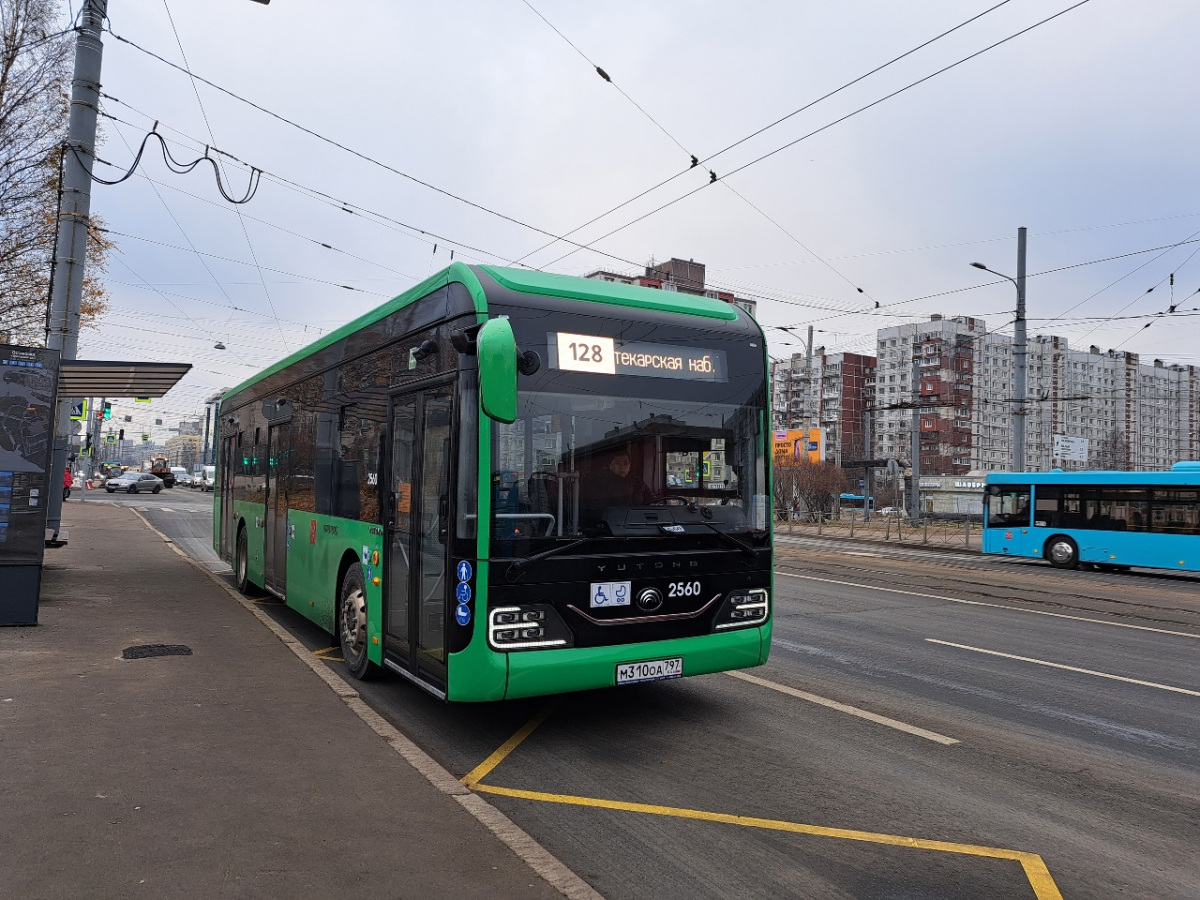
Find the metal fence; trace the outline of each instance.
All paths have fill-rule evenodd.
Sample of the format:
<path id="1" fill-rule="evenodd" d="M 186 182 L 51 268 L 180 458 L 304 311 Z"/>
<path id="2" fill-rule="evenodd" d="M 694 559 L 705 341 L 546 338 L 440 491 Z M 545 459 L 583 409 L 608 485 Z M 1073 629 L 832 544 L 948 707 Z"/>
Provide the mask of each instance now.
<path id="1" fill-rule="evenodd" d="M 902 516 L 883 516 L 874 513 L 868 522 L 864 522 L 861 511 L 844 512 L 840 517 L 812 515 L 805 513 L 800 517 L 788 510 L 780 510 L 777 515 L 776 533 L 910 544 L 937 545 L 977 550 L 981 548 L 982 523 L 977 519 L 949 520 L 928 518 L 912 521 Z"/>

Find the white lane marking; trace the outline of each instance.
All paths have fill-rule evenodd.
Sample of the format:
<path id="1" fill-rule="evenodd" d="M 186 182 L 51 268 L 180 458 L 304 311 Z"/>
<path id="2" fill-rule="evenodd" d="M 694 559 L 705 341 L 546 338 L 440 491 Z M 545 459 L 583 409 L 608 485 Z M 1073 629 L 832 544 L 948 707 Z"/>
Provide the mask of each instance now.
<path id="1" fill-rule="evenodd" d="M 1200 635 L 1164 629 L 1096 619 L 1092 618 L 1024 608 L 911 591 L 795 574 L 776 571 L 776 575 L 793 578 L 854 587 L 870 590 L 946 601 L 956 603 L 1066 619 L 1123 628 L 1146 631 L 1200 640 Z"/>
<path id="2" fill-rule="evenodd" d="M 864 557 L 881 558 L 882 554 L 877 553 L 853 551 L 844 551 L 842 555 Z"/>
<path id="3" fill-rule="evenodd" d="M 1048 667 L 1090 675 L 1118 681 L 1140 685 L 1188 695 L 1200 697 L 1200 691 L 1196 691 L 1172 686 L 1095 671 L 996 651 L 929 638 L 925 638 L 927 642 L 953 647 L 989 655 L 1031 663 Z"/>
<path id="4" fill-rule="evenodd" d="M 175 510 L 171 508 L 165 507 L 160 507 L 159 510 L 163 512 L 174 512 Z"/>
<path id="5" fill-rule="evenodd" d="M 899 721 L 777 683 L 738 671 L 727 671 L 726 675 L 757 685 L 879 724 L 944 745 L 960 744 L 958 740 Z"/>

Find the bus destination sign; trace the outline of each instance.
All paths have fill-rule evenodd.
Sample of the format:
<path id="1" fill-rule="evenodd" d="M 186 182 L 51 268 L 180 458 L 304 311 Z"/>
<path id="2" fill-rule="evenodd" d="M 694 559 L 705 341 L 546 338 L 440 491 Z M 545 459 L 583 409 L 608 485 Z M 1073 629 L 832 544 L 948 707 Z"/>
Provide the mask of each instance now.
<path id="1" fill-rule="evenodd" d="M 551 366 L 562 370 L 600 374 L 645 376 L 722 383 L 728 381 L 725 351 L 640 342 L 620 343 L 611 338 L 558 332 L 550 335 Z"/>

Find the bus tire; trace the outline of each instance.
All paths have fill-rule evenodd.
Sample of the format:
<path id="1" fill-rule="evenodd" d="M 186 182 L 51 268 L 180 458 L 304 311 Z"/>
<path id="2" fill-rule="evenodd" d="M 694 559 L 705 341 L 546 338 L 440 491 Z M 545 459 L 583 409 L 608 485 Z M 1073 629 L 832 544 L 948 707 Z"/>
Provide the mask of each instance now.
<path id="1" fill-rule="evenodd" d="M 348 673 L 357 680 L 370 680 L 378 672 L 368 658 L 367 607 L 365 592 L 365 581 L 361 566 L 356 562 L 348 568 L 342 579 L 338 594 L 338 621 L 339 643 Z"/>
<path id="2" fill-rule="evenodd" d="M 234 574 L 236 586 L 239 592 L 248 596 L 252 594 L 253 588 L 248 576 L 248 540 L 245 525 L 239 525 L 235 545 Z"/>
<path id="3" fill-rule="evenodd" d="M 1074 569 L 1079 567 L 1079 554 L 1077 545 L 1071 538 L 1063 535 L 1055 535 L 1046 542 L 1045 549 L 1045 557 L 1055 568 L 1068 569 Z"/>

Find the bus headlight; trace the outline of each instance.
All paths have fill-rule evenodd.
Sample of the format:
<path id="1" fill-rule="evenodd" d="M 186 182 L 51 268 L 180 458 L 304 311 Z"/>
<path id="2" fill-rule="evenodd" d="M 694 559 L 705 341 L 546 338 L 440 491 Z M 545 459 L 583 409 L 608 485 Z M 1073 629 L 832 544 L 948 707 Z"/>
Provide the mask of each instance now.
<path id="1" fill-rule="evenodd" d="M 571 642 L 570 631 L 551 605 L 545 604 L 531 604 L 527 605 L 499 607 L 488 611 L 488 643 L 494 650 L 512 650 L 545 649 L 570 646 Z"/>
<path id="2" fill-rule="evenodd" d="M 739 589 L 730 592 L 717 616 L 715 629 L 719 630 L 760 625 L 767 620 L 769 609 L 767 589 L 757 589 Z"/>

